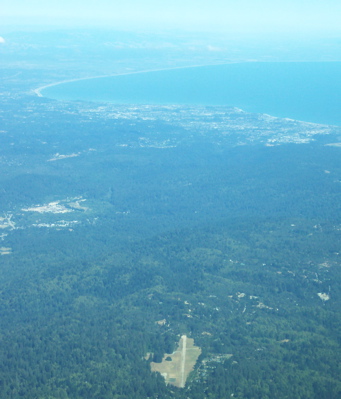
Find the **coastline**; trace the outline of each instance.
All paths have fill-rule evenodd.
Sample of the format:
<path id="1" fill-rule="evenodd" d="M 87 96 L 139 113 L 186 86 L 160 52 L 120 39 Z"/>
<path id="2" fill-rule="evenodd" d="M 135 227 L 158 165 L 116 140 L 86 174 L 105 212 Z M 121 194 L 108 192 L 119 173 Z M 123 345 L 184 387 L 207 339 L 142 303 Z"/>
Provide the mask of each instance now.
<path id="1" fill-rule="evenodd" d="M 207 64 L 192 65 L 175 67 L 165 68 L 150 69 L 130 72 L 116 73 L 107 75 L 101 75 L 91 76 L 79 78 L 68 79 L 51 83 L 44 85 L 32 90 L 38 97 L 44 97 L 41 92 L 43 90 L 49 87 L 52 87 L 61 84 L 73 82 L 78 81 L 94 79 L 101 78 L 121 76 L 137 74 L 162 71 L 167 71 L 181 69 L 195 68 L 202 67 L 211 66 L 226 65 L 237 64 L 260 63 L 269 63 L 266 61 L 250 60 L 248 61 L 235 61 Z M 272 61 L 272 62 L 287 63 L 294 63 L 298 61 Z M 309 61 L 299 61 L 301 63 L 309 63 Z M 328 62 L 327 60 L 323 62 Z M 333 60 L 329 62 L 334 62 Z"/>
<path id="2" fill-rule="evenodd" d="M 241 65 L 242 70 L 249 70 L 249 66 L 254 69 L 259 67 L 254 67 L 250 64 L 269 64 L 266 62 L 260 62 L 252 60 L 253 61 L 237 62 L 226 62 L 210 64 L 200 64 L 194 65 L 180 66 L 168 68 L 158 68 L 142 70 L 122 72 L 104 75 L 99 75 L 88 77 L 75 78 L 71 79 L 67 79 L 47 84 L 31 90 L 31 93 L 33 93 L 39 97 L 45 97 L 43 91 L 44 89 L 62 84 L 67 83 L 97 79 L 106 78 L 114 78 L 124 76 L 146 74 L 146 78 L 142 77 L 142 81 L 150 79 L 150 77 L 147 77 L 147 74 L 155 72 L 163 72 L 179 70 L 187 70 L 192 69 L 192 71 L 180 72 L 182 73 L 189 74 L 198 73 L 194 72 L 194 68 L 217 67 L 231 66 L 235 64 L 239 71 L 238 65 Z M 244 103 L 240 103 L 230 104 L 228 105 L 233 105 L 247 112 L 251 113 L 268 114 L 278 118 L 286 118 L 303 122 L 316 124 L 319 125 L 325 125 L 341 127 L 341 122 L 336 117 L 335 121 L 335 115 L 337 115 L 335 112 L 335 100 L 331 105 L 326 111 L 325 116 L 321 118 L 314 117 L 313 113 L 311 115 L 304 112 L 300 114 L 296 112 L 296 107 L 294 110 L 290 109 L 286 109 L 282 110 L 272 109 L 271 104 L 269 109 L 267 102 L 266 97 L 265 97 L 264 107 L 261 109 L 258 105 L 258 108 L 252 104 L 247 107 Z M 282 92 L 278 90 L 283 90 L 284 93 L 286 93 L 286 87 L 279 86 L 277 90 L 280 95 Z M 322 108 L 324 103 L 316 104 L 322 109 L 327 107 Z M 291 64 L 291 62 L 280 62 L 280 64 Z M 90 85 L 93 84 L 97 87 L 97 82 L 90 83 Z M 250 92 L 250 88 L 252 85 L 249 87 L 244 85 Z M 339 64 L 337 71 L 339 71 L 340 65 L 341 63 L 336 63 Z M 277 62 L 270 62 L 270 64 L 277 64 Z M 317 115 L 320 109 L 316 109 Z M 204 104 L 209 105 L 209 103 L 201 103 Z M 302 66 L 298 68 L 302 70 Z M 333 111 L 332 115 L 329 111 Z M 316 63 L 319 64 L 326 64 L 324 63 Z M 277 83 L 274 83 L 275 88 Z M 177 99 L 176 98 L 174 104 L 176 103 Z M 313 64 L 308 62 L 307 64 Z M 321 66 L 317 67 L 321 69 Z M 327 83 L 331 83 L 328 80 Z M 326 118 L 327 115 L 330 118 Z M 317 73 L 313 70 L 315 74 Z M 205 97 L 205 102 L 207 99 Z M 187 104 L 188 102 L 184 102 Z M 296 78 L 297 81 L 297 75 Z"/>
<path id="3" fill-rule="evenodd" d="M 193 65 L 176 67 L 145 70 L 130 72 L 119 73 L 106 75 L 102 75 L 87 77 L 70 79 L 59 81 L 42 86 L 32 90 L 38 97 L 44 97 L 41 92 L 46 88 L 56 86 L 60 84 L 69 83 L 77 81 L 87 80 L 94 79 L 110 77 L 122 76 L 129 75 L 146 73 L 153 72 L 165 71 L 181 69 L 193 68 L 209 66 L 222 65 L 227 65 L 231 64 L 242 63 L 242 62 L 225 62 L 223 63 L 213 64 Z M 256 62 L 254 61 L 247 61 L 250 62 Z"/>

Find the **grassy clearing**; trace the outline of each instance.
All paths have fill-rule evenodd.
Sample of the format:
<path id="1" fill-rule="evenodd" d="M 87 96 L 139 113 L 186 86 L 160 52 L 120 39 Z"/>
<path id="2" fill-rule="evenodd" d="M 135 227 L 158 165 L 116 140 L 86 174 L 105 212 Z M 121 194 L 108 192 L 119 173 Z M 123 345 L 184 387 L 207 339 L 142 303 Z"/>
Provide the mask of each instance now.
<path id="1" fill-rule="evenodd" d="M 180 388 L 184 387 L 189 374 L 193 369 L 198 358 L 202 350 L 194 345 L 194 340 L 183 335 L 180 340 L 176 351 L 172 354 L 165 354 L 161 363 L 151 363 L 151 370 L 159 372 L 164 377 L 167 384 L 170 384 Z"/>

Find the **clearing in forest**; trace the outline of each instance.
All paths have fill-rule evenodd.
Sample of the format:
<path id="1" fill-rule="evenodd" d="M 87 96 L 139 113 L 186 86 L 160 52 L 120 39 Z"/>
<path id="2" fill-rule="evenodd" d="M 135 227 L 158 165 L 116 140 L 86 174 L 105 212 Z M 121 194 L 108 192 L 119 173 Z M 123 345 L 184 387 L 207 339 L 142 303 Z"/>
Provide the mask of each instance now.
<path id="1" fill-rule="evenodd" d="M 193 339 L 183 335 L 180 340 L 176 351 L 171 354 L 165 354 L 161 363 L 152 362 L 151 367 L 152 371 L 160 372 L 165 379 L 166 383 L 180 388 L 184 387 L 189 374 L 193 369 L 198 358 L 201 353 L 201 349 L 195 346 Z"/>

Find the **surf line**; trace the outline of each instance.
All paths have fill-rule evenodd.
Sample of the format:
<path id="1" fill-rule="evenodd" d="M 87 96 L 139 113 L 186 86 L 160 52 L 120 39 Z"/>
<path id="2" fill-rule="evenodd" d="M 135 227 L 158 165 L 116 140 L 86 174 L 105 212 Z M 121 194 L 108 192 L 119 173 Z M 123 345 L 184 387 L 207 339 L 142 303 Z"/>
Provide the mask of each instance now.
<path id="1" fill-rule="evenodd" d="M 229 63 L 224 62 L 224 63 L 198 65 L 183 66 L 167 68 L 163 68 L 147 70 L 128 72 L 118 73 L 116 74 L 102 75 L 79 78 L 69 79 L 56 82 L 45 85 L 32 90 L 38 97 L 44 97 L 41 92 L 45 89 L 51 87 L 56 86 L 60 84 L 68 83 L 85 80 L 114 77 L 146 73 L 163 71 L 167 71 L 181 69 L 196 68 L 201 67 L 212 66 L 227 65 L 239 63 L 244 63 L 246 62 L 227 62 Z M 255 62 L 253 61 L 249 61 L 246 63 Z"/>

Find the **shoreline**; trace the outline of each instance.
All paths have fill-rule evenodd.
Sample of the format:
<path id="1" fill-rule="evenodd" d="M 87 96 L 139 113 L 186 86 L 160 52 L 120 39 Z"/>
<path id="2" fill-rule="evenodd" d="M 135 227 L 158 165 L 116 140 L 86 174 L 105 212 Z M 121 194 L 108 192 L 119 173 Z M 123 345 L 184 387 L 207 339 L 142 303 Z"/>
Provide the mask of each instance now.
<path id="1" fill-rule="evenodd" d="M 163 71 L 203 67 L 223 65 L 237 64 L 258 63 L 268 63 L 268 61 L 249 60 L 251 61 L 235 61 L 207 64 L 192 65 L 175 67 L 165 68 L 150 69 L 130 72 L 117 73 L 111 74 L 101 75 L 79 78 L 68 79 L 47 84 L 31 90 L 34 93 L 39 97 L 44 97 L 41 92 L 43 90 L 49 87 L 52 87 L 61 84 L 73 82 L 78 81 L 94 79 L 102 78 L 128 75 L 145 73 Z M 310 63 L 310 61 L 269 61 L 272 63 L 293 63 L 297 62 L 304 63 Z M 328 62 L 327 60 L 322 62 Z M 330 61 L 332 63 L 336 61 Z"/>
<path id="2" fill-rule="evenodd" d="M 164 68 L 158 68 L 142 70 L 122 72 L 118 73 L 109 74 L 84 77 L 79 78 L 67 79 L 47 84 L 31 90 L 31 93 L 36 95 L 41 98 L 45 97 L 42 92 L 46 89 L 50 87 L 56 86 L 61 84 L 82 81 L 87 80 L 125 76 L 151 73 L 156 72 L 179 70 L 220 66 L 225 66 L 239 64 L 247 64 L 268 63 L 266 62 L 253 61 L 236 62 L 225 62 L 209 64 L 201 64 L 181 66 Z M 317 125 L 340 127 L 341 123 L 336 122 L 316 121 L 309 120 L 308 118 L 297 118 L 290 116 L 271 115 L 273 114 L 269 115 L 281 119 L 290 119 L 301 122 L 309 123 Z M 251 113 L 268 114 L 268 112 L 260 111 L 254 111 L 243 108 L 245 107 L 237 106 L 245 112 Z"/>
<path id="3" fill-rule="evenodd" d="M 105 75 L 101 75 L 89 77 L 78 78 L 68 79 L 48 84 L 37 88 L 31 91 L 39 97 L 44 97 L 41 92 L 46 88 L 56 86 L 60 84 L 69 83 L 78 81 L 103 78 L 129 75 L 145 73 L 154 72 L 173 70 L 182 69 L 202 67 L 220 65 L 226 65 L 240 63 L 245 63 L 243 62 L 226 62 L 228 63 L 210 64 L 198 65 L 182 66 L 178 67 L 164 68 L 145 70 L 131 72 L 127 72 Z M 254 61 L 247 61 L 250 62 L 256 62 Z"/>

